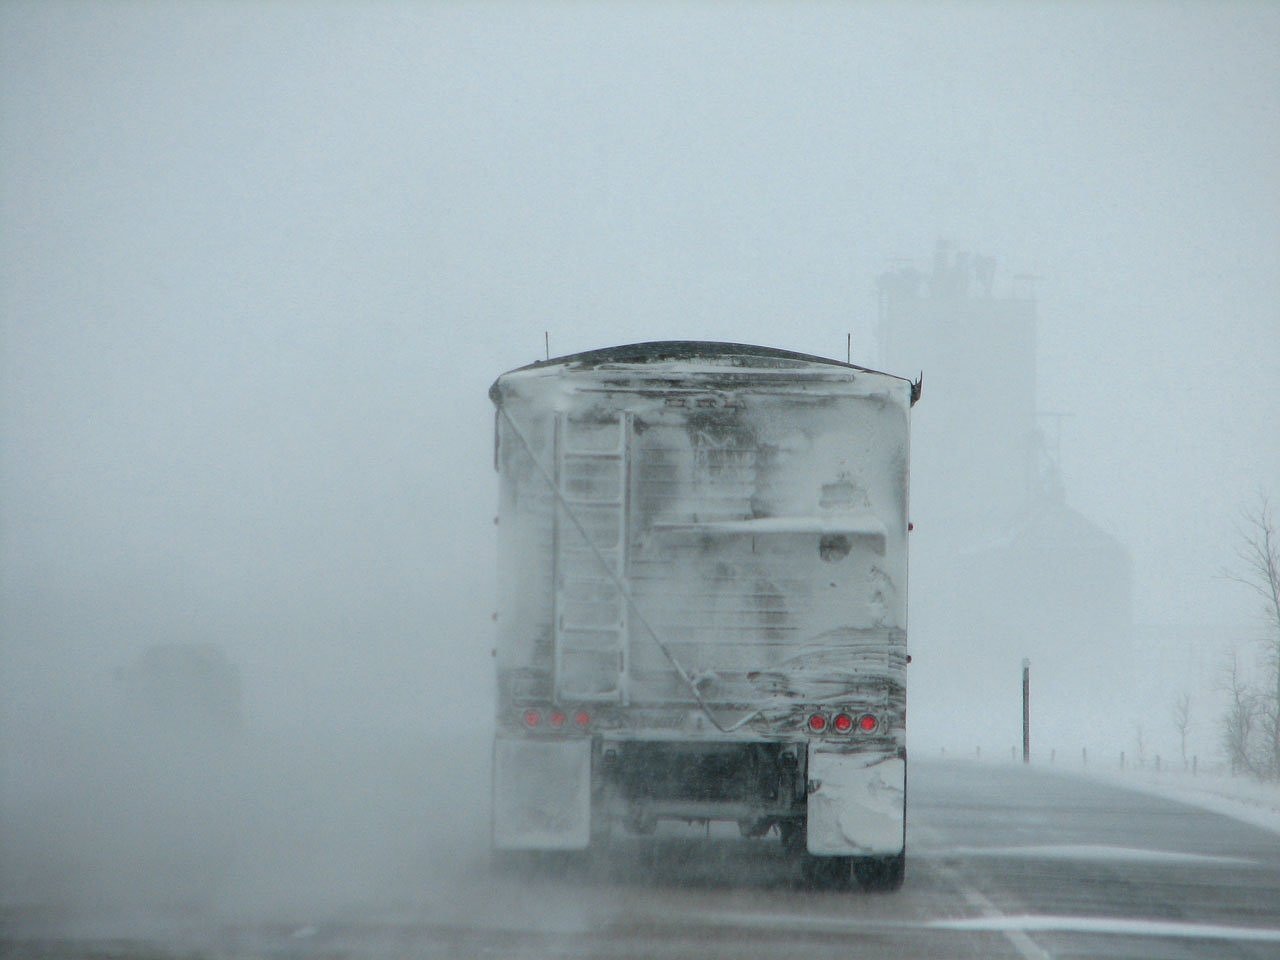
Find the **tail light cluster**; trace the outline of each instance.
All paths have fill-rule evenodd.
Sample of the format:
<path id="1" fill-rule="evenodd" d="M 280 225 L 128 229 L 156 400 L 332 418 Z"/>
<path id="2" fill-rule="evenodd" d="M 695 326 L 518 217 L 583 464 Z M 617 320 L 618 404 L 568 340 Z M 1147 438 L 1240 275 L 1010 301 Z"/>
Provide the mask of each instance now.
<path id="1" fill-rule="evenodd" d="M 832 733 L 842 735 L 854 733 L 869 734 L 877 732 L 881 727 L 881 721 L 876 715 L 869 713 L 857 715 L 845 712 L 840 712 L 830 715 L 820 712 L 815 712 L 808 717 L 807 726 L 810 732 L 817 734 Z"/>
<path id="2" fill-rule="evenodd" d="M 523 724 L 529 730 L 558 732 L 573 729 L 583 731 L 590 729 L 592 717 L 584 708 L 569 712 L 558 708 L 541 709 L 534 707 L 525 709 L 522 715 Z"/>

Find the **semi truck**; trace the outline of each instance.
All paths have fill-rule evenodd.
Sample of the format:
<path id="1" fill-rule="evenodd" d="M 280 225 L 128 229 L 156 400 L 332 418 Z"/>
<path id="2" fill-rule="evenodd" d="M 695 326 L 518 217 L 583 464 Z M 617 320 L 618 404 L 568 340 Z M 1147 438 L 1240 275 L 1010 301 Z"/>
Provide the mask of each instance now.
<path id="1" fill-rule="evenodd" d="M 745 838 L 777 837 L 814 885 L 896 890 L 904 880 L 906 837 L 906 715 L 909 420 L 921 383 L 844 362 L 768 347 L 720 342 L 668 341 L 615 346 L 532 363 L 499 376 L 490 391 L 496 417 L 495 466 L 499 477 L 495 735 L 492 760 L 492 840 L 495 851 L 587 851 L 600 848 L 614 831 L 651 834 L 661 821 L 734 821 Z"/>

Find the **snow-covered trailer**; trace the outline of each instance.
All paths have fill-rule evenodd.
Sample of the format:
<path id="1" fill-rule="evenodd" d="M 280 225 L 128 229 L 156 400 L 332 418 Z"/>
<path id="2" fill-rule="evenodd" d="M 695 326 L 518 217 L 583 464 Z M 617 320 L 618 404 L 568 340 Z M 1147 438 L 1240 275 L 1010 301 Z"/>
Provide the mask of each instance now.
<path id="1" fill-rule="evenodd" d="M 496 850 L 585 850 L 619 827 L 644 834 L 661 819 L 736 821 L 747 837 L 776 831 L 814 879 L 838 883 L 853 875 L 865 886 L 900 886 L 905 858 L 905 731 L 909 414 L 920 388 L 906 379 L 836 361 L 756 345 L 675 341 L 618 346 L 535 363 L 500 376 L 489 392 L 496 407 L 496 466 L 500 477 L 496 734 L 493 759 L 493 840 Z"/>

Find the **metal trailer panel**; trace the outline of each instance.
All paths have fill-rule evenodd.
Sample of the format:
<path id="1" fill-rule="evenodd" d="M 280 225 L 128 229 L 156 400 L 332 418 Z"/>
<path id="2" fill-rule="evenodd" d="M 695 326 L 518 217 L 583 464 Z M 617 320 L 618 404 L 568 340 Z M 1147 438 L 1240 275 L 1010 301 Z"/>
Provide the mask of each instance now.
<path id="1" fill-rule="evenodd" d="M 541 364 L 502 376 L 491 391 L 499 407 L 500 531 L 499 673 L 513 699 L 701 707 L 714 702 L 736 711 L 730 723 L 799 702 L 849 702 L 900 712 L 905 670 L 908 411 L 915 392 L 906 380 L 841 364 L 771 358 L 755 367 L 738 355 L 728 360 L 700 357 L 642 363 Z"/>

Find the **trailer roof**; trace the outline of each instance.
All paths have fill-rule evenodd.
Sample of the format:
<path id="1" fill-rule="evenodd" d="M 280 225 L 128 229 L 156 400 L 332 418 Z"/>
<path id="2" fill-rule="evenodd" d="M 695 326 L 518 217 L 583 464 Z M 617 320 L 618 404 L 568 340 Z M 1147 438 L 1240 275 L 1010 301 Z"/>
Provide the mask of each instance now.
<path id="1" fill-rule="evenodd" d="M 906 380 L 907 378 L 833 359 L 765 346 L 729 342 L 680 340 L 642 342 L 601 348 L 538 361 L 507 372 L 511 373 L 561 365 L 581 369 L 610 364 L 638 364 L 685 360 L 710 359 L 721 360 L 739 358 L 743 361 L 766 361 L 763 366 L 770 366 L 769 361 L 797 364 L 803 363 L 827 365 Z M 912 382 L 912 405 L 919 398 L 920 381 Z"/>

